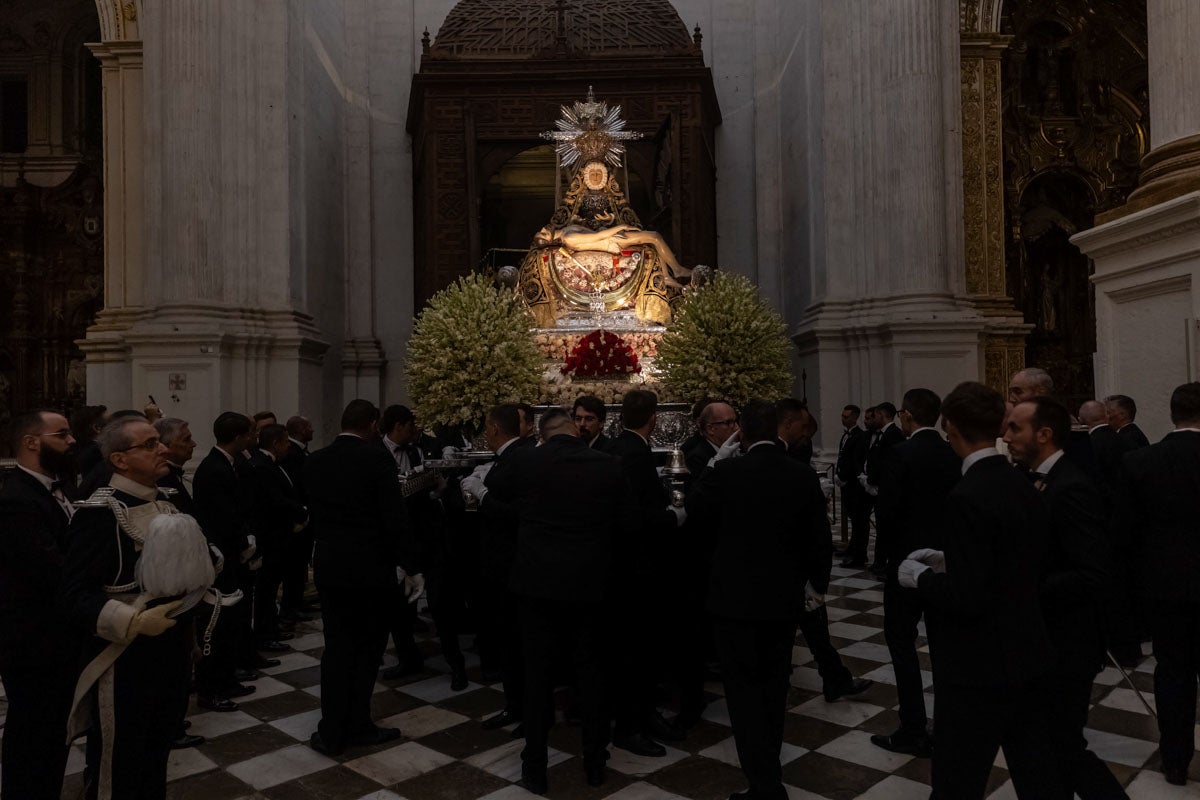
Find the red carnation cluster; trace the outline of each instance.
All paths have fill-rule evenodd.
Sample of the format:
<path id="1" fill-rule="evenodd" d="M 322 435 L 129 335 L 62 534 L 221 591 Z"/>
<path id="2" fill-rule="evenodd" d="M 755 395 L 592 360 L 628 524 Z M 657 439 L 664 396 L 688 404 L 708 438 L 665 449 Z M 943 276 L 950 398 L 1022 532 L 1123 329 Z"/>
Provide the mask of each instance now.
<path id="1" fill-rule="evenodd" d="M 573 350 L 561 369 L 562 373 L 588 378 L 609 377 L 640 373 L 641 369 L 637 356 L 632 347 L 619 336 L 611 332 L 600 330 L 596 330 L 583 337 Z"/>

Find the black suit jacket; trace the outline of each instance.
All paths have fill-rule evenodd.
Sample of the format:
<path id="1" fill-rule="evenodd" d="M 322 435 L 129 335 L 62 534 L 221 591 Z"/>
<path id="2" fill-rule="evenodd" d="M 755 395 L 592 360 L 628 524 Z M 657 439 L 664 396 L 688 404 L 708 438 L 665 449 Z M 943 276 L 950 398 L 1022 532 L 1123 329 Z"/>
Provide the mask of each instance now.
<path id="1" fill-rule="evenodd" d="M 856 463 L 856 459 L 861 449 L 861 442 L 867 435 L 865 430 L 856 426 L 848 430 L 843 429 L 842 438 L 839 439 L 839 449 L 835 469 L 836 476 L 845 483 L 857 482 L 857 477 L 861 470 L 861 465 Z"/>
<path id="2" fill-rule="evenodd" d="M 1117 431 L 1117 435 L 1125 442 L 1127 450 L 1133 450 L 1148 447 L 1150 443 L 1147 437 L 1135 423 L 1131 422 Z"/>
<path id="3" fill-rule="evenodd" d="M 865 465 L 869 484 L 878 487 L 880 483 L 880 477 L 884 468 L 891 448 L 904 442 L 906 438 L 898 423 L 881 432 L 874 445 L 867 450 L 865 457 Z"/>
<path id="4" fill-rule="evenodd" d="M 295 531 L 295 526 L 307 521 L 308 513 L 300 499 L 299 492 L 280 464 L 260 450 L 254 450 L 249 463 L 253 477 L 252 510 L 255 531 L 260 538 L 260 549 L 265 554 L 277 550 Z"/>
<path id="5" fill-rule="evenodd" d="M 67 539 L 69 520 L 61 505 L 38 480 L 19 469 L 14 469 L 0 488 L 0 673 L 5 664 L 33 656 L 44 658 L 59 657 L 62 651 L 57 647 L 77 633 L 79 629 L 69 624 L 59 596 Z"/>
<path id="6" fill-rule="evenodd" d="M 612 439 L 603 433 L 600 433 L 596 438 L 589 446 L 593 449 L 603 452 L 605 452 L 612 441 Z"/>
<path id="7" fill-rule="evenodd" d="M 1057 653 L 1056 670 L 1067 675 L 1094 675 L 1103 665 L 1105 647 L 1101 624 L 1100 605 L 1104 591 L 1111 578 L 1112 558 L 1105 507 L 1097 489 L 1086 473 L 1064 455 L 1051 469 L 1043 480 L 1042 496 L 1049 511 L 1050 531 L 1048 565 L 1041 592 L 1041 600 L 1048 633 Z"/>
<path id="8" fill-rule="evenodd" d="M 421 571 L 415 538 L 410 525 L 394 459 L 378 442 L 370 442 L 351 435 L 338 435 L 330 445 L 312 454 L 307 458 L 303 481 L 315 530 L 314 579 L 319 587 L 358 588 L 387 588 L 396 584 L 395 567 L 400 566 L 412 575 Z"/>
<path id="9" fill-rule="evenodd" d="M 792 459 L 778 446 L 755 446 L 742 457 L 722 460 L 702 474 L 687 501 L 688 516 L 711 517 L 716 521 L 716 544 L 712 562 L 707 607 L 714 615 L 734 619 L 796 619 L 802 610 L 804 585 L 811 580 L 815 589 L 824 592 L 830 569 L 831 531 L 818 478 L 811 468 Z"/>
<path id="10" fill-rule="evenodd" d="M 1122 456 L 1129 450 L 1128 445 L 1110 425 L 1102 425 L 1089 433 L 1093 453 L 1101 481 L 1100 486 L 1106 496 L 1104 501 L 1109 502 L 1110 493 L 1117 491 L 1121 483 L 1120 474 Z"/>
<path id="11" fill-rule="evenodd" d="M 709 460 L 716 455 L 718 448 L 710 443 L 707 439 L 701 438 L 689 446 L 684 447 L 685 464 L 689 470 L 690 482 L 689 489 L 704 471 L 707 467 Z"/>
<path id="12" fill-rule="evenodd" d="M 961 460 L 936 430 L 926 429 L 915 433 L 912 437 L 888 450 L 881 466 L 879 490 L 875 504 L 878 533 L 877 558 L 883 558 L 893 576 L 901 560 L 913 550 L 924 548 L 943 549 L 945 539 L 943 528 L 946 499 L 961 477 Z"/>
<path id="13" fill-rule="evenodd" d="M 931 608 L 931 649 L 937 682 L 962 686 L 1021 686 L 1050 667 L 1052 652 L 1040 608 L 1039 593 L 1045 569 L 1049 519 L 1045 505 L 1027 477 L 1013 468 L 1002 455 L 994 455 L 975 462 L 947 497 L 945 521 L 945 573 L 922 572 L 917 589 Z"/>
<path id="14" fill-rule="evenodd" d="M 619 574 L 635 576 L 639 579 L 651 578 L 660 571 L 666 552 L 667 539 L 677 526 L 675 514 L 668 508 L 669 498 L 666 488 L 658 476 L 651 447 L 640 435 L 630 430 L 623 430 L 621 434 L 610 442 L 606 452 L 620 459 L 622 469 L 638 511 L 639 524 L 637 530 L 617 531 L 615 568 Z"/>
<path id="15" fill-rule="evenodd" d="M 833 546 L 831 537 L 826 548 L 819 542 L 814 542 L 813 559 L 809 576 L 815 589 L 823 593 L 827 590 L 831 576 Z M 820 486 L 820 476 L 811 465 L 811 442 L 808 448 L 788 447 L 783 441 L 779 440 L 779 449 L 795 462 L 806 467 L 818 477 L 818 486 Z M 825 502 L 825 511 L 828 512 L 828 503 L 822 490 L 822 498 Z M 801 519 L 798 523 L 803 524 L 805 520 Z"/>
<path id="16" fill-rule="evenodd" d="M 1179 431 L 1168 434 L 1160 443 L 1126 453 L 1121 461 L 1125 485 L 1118 522 L 1136 544 L 1139 593 L 1151 599 L 1169 603 L 1200 602 L 1200 516 L 1197 512 L 1197 500 L 1200 496 L 1200 432 Z"/>
<path id="17" fill-rule="evenodd" d="M 244 472 L 233 465 L 219 448 L 213 447 L 201 462 L 193 477 L 193 498 L 196 510 L 196 517 L 208 541 L 220 550 L 224 558 L 225 567 L 217 577 L 216 587 L 225 592 L 235 590 L 240 570 L 236 567 L 241 554 L 248 546 L 247 536 L 250 532 L 251 488 Z M 235 464 L 245 460 L 239 454 L 235 459 Z"/>
<path id="18" fill-rule="evenodd" d="M 306 501 L 303 491 L 303 476 L 304 466 L 308 455 L 308 451 L 293 441 L 289 441 L 289 449 L 287 455 L 279 462 L 281 466 L 291 479 L 302 503 Z"/>
<path id="19" fill-rule="evenodd" d="M 500 453 L 483 481 L 488 491 L 480 505 L 481 524 L 480 537 L 481 570 L 492 582 L 500 582 L 507 586 L 510 578 L 517 545 L 519 517 L 516 499 L 519 489 L 517 471 L 515 467 L 516 454 L 527 447 L 522 445 L 520 439 L 515 439 Z"/>
<path id="20" fill-rule="evenodd" d="M 170 497 L 170 502 L 182 513 L 196 516 L 196 510 L 194 501 L 183 479 L 184 468 L 173 464 L 168 464 L 169 473 L 158 481 L 158 486 L 175 491 Z"/>
<path id="21" fill-rule="evenodd" d="M 603 599 L 610 577 L 614 538 L 620 531 L 634 529 L 638 522 L 618 458 L 591 449 L 578 437 L 558 434 L 538 447 L 523 447 L 513 453 L 512 482 L 488 491 L 499 492 L 495 499 L 515 504 L 518 521 L 517 547 L 511 573 L 510 588 L 519 595 L 563 601 L 594 603 Z"/>

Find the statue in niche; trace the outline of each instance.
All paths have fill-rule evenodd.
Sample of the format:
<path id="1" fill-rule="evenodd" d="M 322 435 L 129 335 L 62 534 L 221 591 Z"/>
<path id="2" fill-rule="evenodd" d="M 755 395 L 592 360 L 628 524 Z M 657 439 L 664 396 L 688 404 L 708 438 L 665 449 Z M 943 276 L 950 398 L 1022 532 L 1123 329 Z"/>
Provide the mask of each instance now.
<path id="1" fill-rule="evenodd" d="M 1061 284 L 1061 278 L 1053 268 L 1049 261 L 1044 261 L 1041 271 L 1041 328 L 1046 333 L 1056 333 L 1058 328 L 1057 297 Z"/>
<path id="2" fill-rule="evenodd" d="M 520 269 L 519 290 L 540 328 L 554 327 L 558 319 L 576 309 L 598 314 L 630 309 L 641 323 L 666 325 L 671 319 L 671 304 L 680 298 L 684 280 L 690 278 L 691 270 L 682 266 L 659 232 L 644 230 L 609 167 L 620 166 L 625 141 L 641 135 L 625 131 L 619 105 L 610 110 L 607 104 L 596 102 L 590 89 L 587 102 L 576 102 L 572 108 L 563 107 L 557 130 L 542 136 L 557 142 L 557 155 L 564 168 L 579 164 L 571 176 L 567 191 L 548 224 L 537 232 Z"/>

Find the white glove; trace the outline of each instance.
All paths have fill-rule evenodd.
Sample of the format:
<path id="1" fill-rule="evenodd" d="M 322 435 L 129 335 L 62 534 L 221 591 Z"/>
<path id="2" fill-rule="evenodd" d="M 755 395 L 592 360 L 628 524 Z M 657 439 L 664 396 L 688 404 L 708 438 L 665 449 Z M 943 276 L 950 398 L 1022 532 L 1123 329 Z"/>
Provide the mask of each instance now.
<path id="1" fill-rule="evenodd" d="M 945 557 L 943 551 L 928 548 L 924 548 L 913 551 L 906 558 L 920 562 L 928 566 L 937 573 L 945 573 Z"/>
<path id="2" fill-rule="evenodd" d="M 825 604 L 825 596 L 815 590 L 810 580 L 805 584 L 804 591 L 804 605 L 806 611 L 813 611 Z"/>
<path id="3" fill-rule="evenodd" d="M 246 536 L 247 542 L 247 548 L 240 553 L 240 561 L 244 563 L 248 562 L 255 554 L 257 550 L 256 545 L 256 537 L 251 534 Z"/>
<path id="4" fill-rule="evenodd" d="M 403 580 L 404 593 L 409 603 L 416 603 L 420 596 L 425 591 L 425 580 L 423 574 L 418 573 L 410 576 L 406 576 Z"/>
<path id="5" fill-rule="evenodd" d="M 403 585 L 407 574 L 403 568 L 398 565 L 395 570 L 396 572 L 396 577 L 398 585 Z"/>
<path id="6" fill-rule="evenodd" d="M 461 479 L 461 489 L 474 497 L 479 501 L 482 502 L 488 491 L 487 487 L 484 485 L 483 478 L 473 473 Z"/>
<path id="7" fill-rule="evenodd" d="M 455 459 L 457 452 L 456 448 L 448 445 L 443 448 L 442 453 L 442 458 L 445 460 L 451 460 Z"/>
<path id="8" fill-rule="evenodd" d="M 476 475 L 482 479 L 484 479 L 489 472 L 494 467 L 495 463 L 490 461 L 474 468 L 471 475 Z"/>
<path id="9" fill-rule="evenodd" d="M 921 574 L 925 571 L 931 568 L 922 562 L 911 559 L 904 559 L 898 567 L 898 582 L 901 587 L 913 589 L 917 588 L 918 582 Z"/>
<path id="10" fill-rule="evenodd" d="M 686 508 L 673 505 L 668 505 L 666 508 L 674 513 L 677 527 L 681 527 L 685 523 L 687 516 Z"/>
<path id="11" fill-rule="evenodd" d="M 224 565 L 224 557 L 222 552 L 215 545 L 209 544 L 210 554 L 214 561 L 214 570 L 216 574 L 220 574 L 222 572 Z"/>
<path id="12" fill-rule="evenodd" d="M 730 458 L 739 456 L 741 454 L 740 431 L 736 431 L 722 445 L 708 463 L 708 466 L 712 466 L 717 462 Z"/>
<path id="13" fill-rule="evenodd" d="M 878 493 L 878 488 L 868 482 L 868 479 L 865 473 L 858 476 L 858 480 L 863 489 L 871 496 L 876 496 Z"/>

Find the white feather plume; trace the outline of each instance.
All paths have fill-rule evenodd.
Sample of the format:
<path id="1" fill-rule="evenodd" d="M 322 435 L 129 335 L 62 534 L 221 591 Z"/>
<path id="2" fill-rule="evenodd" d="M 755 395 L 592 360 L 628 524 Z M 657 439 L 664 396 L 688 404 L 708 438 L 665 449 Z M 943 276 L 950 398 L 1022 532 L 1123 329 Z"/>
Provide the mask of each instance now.
<path id="1" fill-rule="evenodd" d="M 199 525 L 192 516 L 184 514 L 161 514 L 152 520 L 144 537 L 143 548 L 135 570 L 135 575 L 145 594 L 156 598 L 201 592 L 211 586 L 216 577 L 207 541 Z"/>

